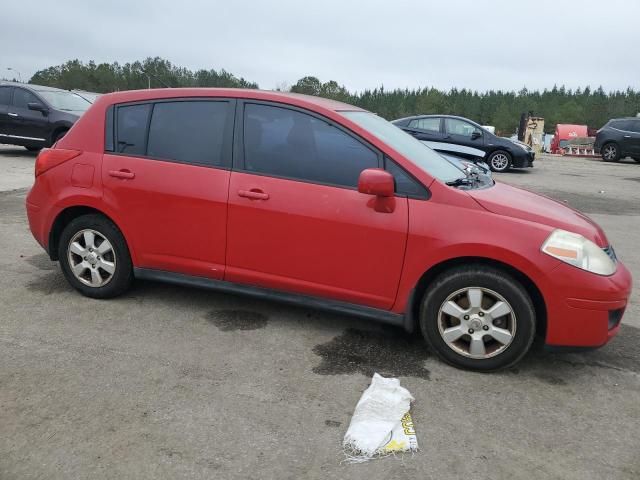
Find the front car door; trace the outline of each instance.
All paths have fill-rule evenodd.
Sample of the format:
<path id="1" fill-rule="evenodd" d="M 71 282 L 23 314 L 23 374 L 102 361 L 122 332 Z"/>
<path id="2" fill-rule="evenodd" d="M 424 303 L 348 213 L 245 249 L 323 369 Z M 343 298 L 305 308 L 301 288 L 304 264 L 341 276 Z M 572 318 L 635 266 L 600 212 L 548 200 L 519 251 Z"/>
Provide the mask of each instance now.
<path id="1" fill-rule="evenodd" d="M 148 103 L 117 105 L 107 114 L 107 131 L 106 152 L 103 158 L 102 175 L 104 190 L 104 200 L 112 210 L 119 213 L 121 226 L 135 253 L 137 267 L 163 270 L 216 279 L 224 278 L 228 187 L 231 163 L 231 145 L 235 100 L 210 98 L 160 101 Z"/>
<path id="2" fill-rule="evenodd" d="M 627 129 L 628 131 L 624 132 L 623 139 L 625 146 L 625 151 L 632 155 L 635 159 L 640 160 L 640 118 L 636 119 L 629 120 Z"/>
<path id="3" fill-rule="evenodd" d="M 7 113 L 9 117 L 9 124 L 8 133 L 12 138 L 27 142 L 31 142 L 35 145 L 43 146 L 48 142 L 49 128 L 48 114 L 40 111 L 28 109 L 28 103 L 34 103 L 46 107 L 45 103 L 33 93 L 26 89 L 18 87 L 14 87 L 12 102 Z"/>
<path id="4" fill-rule="evenodd" d="M 325 118 L 300 109 L 262 102 L 244 101 L 238 111 L 235 134 L 234 169 L 231 175 L 229 195 L 226 280 L 323 297 L 385 309 L 390 308 L 395 298 L 401 271 L 406 241 L 408 220 L 408 202 L 406 197 L 397 197 L 393 211 L 383 213 L 373 210 L 374 197 L 357 192 L 358 176 L 363 169 L 383 167 L 382 154 L 363 141 Z"/>
<path id="5" fill-rule="evenodd" d="M 467 121 L 457 118 L 445 118 L 444 121 L 445 134 L 444 141 L 451 145 L 448 151 L 455 153 L 459 153 L 468 156 L 473 156 L 482 158 L 485 156 L 484 145 L 484 140 L 485 132 L 480 128 Z"/>

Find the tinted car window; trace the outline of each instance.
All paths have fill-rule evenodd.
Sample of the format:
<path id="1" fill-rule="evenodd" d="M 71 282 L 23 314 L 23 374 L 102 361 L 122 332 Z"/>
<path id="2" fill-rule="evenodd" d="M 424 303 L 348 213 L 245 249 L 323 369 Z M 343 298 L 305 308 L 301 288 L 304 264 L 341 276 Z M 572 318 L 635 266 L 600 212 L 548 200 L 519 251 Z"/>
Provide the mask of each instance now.
<path id="1" fill-rule="evenodd" d="M 34 103 L 43 104 L 33 93 L 21 88 L 15 88 L 13 96 L 13 105 L 18 108 L 28 109 L 28 103 Z"/>
<path id="2" fill-rule="evenodd" d="M 325 121 L 304 113 L 285 108 L 254 104 L 246 104 L 244 114 L 245 168 L 250 171 L 272 175 L 342 186 L 356 187 L 360 173 L 365 169 L 378 167 L 378 154 L 351 136 Z"/>
<path id="3" fill-rule="evenodd" d="M 631 124 L 631 131 L 640 133 L 640 120 L 633 120 Z"/>
<path id="4" fill-rule="evenodd" d="M 120 106 L 117 110 L 117 119 L 116 123 L 117 129 L 117 139 L 116 148 L 117 152 L 135 155 L 144 155 L 146 151 L 146 135 L 148 120 L 151 108 L 151 104 L 139 104 L 141 105 Z"/>
<path id="5" fill-rule="evenodd" d="M 425 187 L 416 180 L 401 167 L 389 158 L 385 158 L 385 169 L 393 175 L 395 183 L 395 190 L 396 194 L 409 196 L 416 198 L 428 198 L 428 193 Z"/>
<path id="6" fill-rule="evenodd" d="M 13 87 L 0 87 L 0 105 L 8 105 L 10 104 L 11 96 L 11 88 Z"/>
<path id="7" fill-rule="evenodd" d="M 449 118 L 445 118 L 445 124 L 446 132 L 449 134 L 459 135 L 467 137 L 471 137 L 474 132 L 481 133 L 479 129 L 473 125 L 465 121 L 459 119 Z"/>
<path id="8" fill-rule="evenodd" d="M 408 126 L 411 128 L 415 128 L 425 130 L 439 132 L 440 128 L 440 118 L 423 118 L 419 119 L 415 119 L 411 121 Z"/>
<path id="9" fill-rule="evenodd" d="M 619 130 L 630 131 L 632 127 L 632 120 L 613 120 L 610 126 Z"/>
<path id="10" fill-rule="evenodd" d="M 230 108 L 228 102 L 218 101 L 181 101 L 177 102 L 156 103 L 153 109 L 149 132 L 147 155 L 152 157 L 196 164 L 223 165 L 223 147 L 224 135 Z"/>

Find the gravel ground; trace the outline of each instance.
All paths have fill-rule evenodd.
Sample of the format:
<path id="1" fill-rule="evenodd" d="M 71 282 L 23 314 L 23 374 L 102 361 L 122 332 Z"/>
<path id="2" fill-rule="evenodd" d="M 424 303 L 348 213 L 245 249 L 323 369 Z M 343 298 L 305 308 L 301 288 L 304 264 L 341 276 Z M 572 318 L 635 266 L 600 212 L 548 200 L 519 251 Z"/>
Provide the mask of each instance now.
<path id="1" fill-rule="evenodd" d="M 202 478 L 247 479 L 349 478 L 518 479 L 640 479 L 640 324 L 638 318 L 640 299 L 635 292 L 619 336 L 601 350 L 579 354 L 550 354 L 535 348 L 515 369 L 486 376 L 453 369 L 435 359 L 418 338 L 362 320 L 229 295 L 139 281 L 127 295 L 107 302 L 83 298 L 66 284 L 56 263 L 50 262 L 28 231 L 23 205 L 27 187 L 31 184 L 34 156 L 18 148 L 0 147 L 0 348 L 0 479 Z M 623 261 L 640 279 L 640 253 L 634 248 L 640 233 L 640 166 L 634 163 L 606 164 L 592 159 L 541 157 L 533 169 L 499 175 L 498 179 L 561 199 L 589 214 L 603 225 Z M 399 377 L 416 399 L 412 412 L 421 449 L 418 453 L 356 465 L 342 463 L 341 441 L 357 401 L 374 371 Z"/>

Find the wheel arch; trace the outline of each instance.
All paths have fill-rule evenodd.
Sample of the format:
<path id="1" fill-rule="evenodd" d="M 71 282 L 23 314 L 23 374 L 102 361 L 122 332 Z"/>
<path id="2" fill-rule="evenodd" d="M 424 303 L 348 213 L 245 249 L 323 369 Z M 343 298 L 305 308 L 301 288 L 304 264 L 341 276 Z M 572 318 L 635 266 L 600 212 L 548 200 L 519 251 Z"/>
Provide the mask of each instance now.
<path id="1" fill-rule="evenodd" d="M 409 297 L 405 315 L 405 329 L 411 332 L 416 331 L 419 320 L 419 314 L 422 300 L 432 281 L 440 274 L 445 271 L 462 265 L 477 264 L 485 265 L 500 269 L 515 277 L 523 286 L 529 295 L 533 303 L 536 315 L 536 332 L 544 338 L 546 334 L 547 318 L 547 307 L 542 293 L 533 280 L 519 269 L 500 261 L 485 257 L 473 256 L 449 258 L 434 265 L 424 272 L 416 284 Z"/>
<path id="2" fill-rule="evenodd" d="M 130 245 L 120 225 L 111 217 L 103 211 L 87 205 L 74 205 L 63 209 L 56 217 L 49 232 L 48 251 L 51 260 L 58 261 L 58 252 L 60 237 L 65 227 L 73 220 L 83 215 L 92 214 L 98 214 L 103 216 L 113 223 L 120 231 L 124 238 L 133 260 L 133 253 Z"/>

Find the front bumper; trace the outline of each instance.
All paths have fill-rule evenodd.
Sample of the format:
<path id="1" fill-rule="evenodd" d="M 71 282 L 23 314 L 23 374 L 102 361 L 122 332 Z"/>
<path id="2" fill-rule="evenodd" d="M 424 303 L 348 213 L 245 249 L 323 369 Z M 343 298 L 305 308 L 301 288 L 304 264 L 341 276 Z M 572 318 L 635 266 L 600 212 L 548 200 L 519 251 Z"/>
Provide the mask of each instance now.
<path id="1" fill-rule="evenodd" d="M 523 150 L 520 152 L 518 152 L 512 155 L 512 167 L 517 168 L 529 168 L 533 167 L 533 164 L 535 160 L 535 151 L 528 152 Z"/>
<path id="2" fill-rule="evenodd" d="M 547 327 L 545 343 L 549 346 L 558 347 L 598 347 L 603 345 L 616 335 L 631 293 L 632 281 L 630 273 L 622 263 L 618 261 L 617 270 L 612 276 L 601 276 L 587 272 L 563 263 L 554 269 L 550 275 L 553 279 L 551 287 L 553 291 L 547 298 Z"/>

